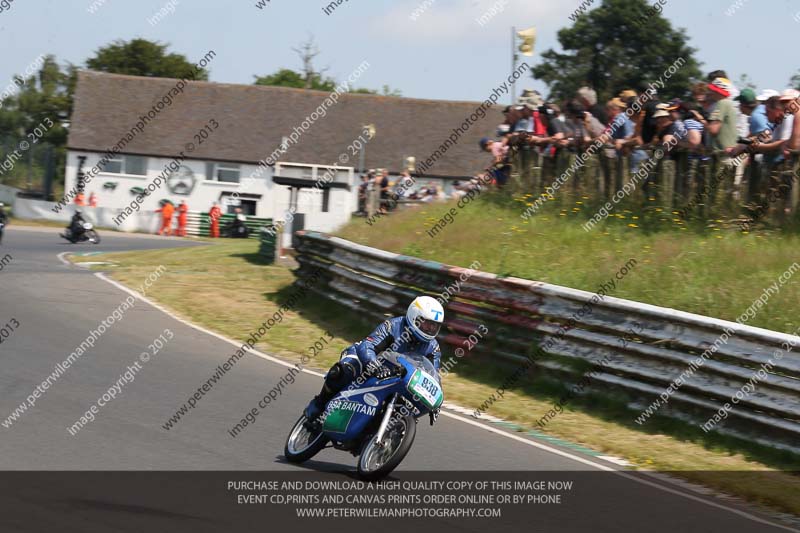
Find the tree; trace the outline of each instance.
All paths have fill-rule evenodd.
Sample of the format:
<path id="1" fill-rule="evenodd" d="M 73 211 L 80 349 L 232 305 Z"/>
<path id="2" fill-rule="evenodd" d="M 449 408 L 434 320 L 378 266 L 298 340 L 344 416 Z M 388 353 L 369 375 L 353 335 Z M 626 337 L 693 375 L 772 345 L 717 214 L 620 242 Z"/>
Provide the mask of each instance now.
<path id="1" fill-rule="evenodd" d="M 736 87 L 741 90 L 742 89 L 749 88 L 755 91 L 757 88 L 756 84 L 751 79 L 748 74 L 741 74 L 736 84 Z"/>
<path id="2" fill-rule="evenodd" d="M 63 176 L 67 133 L 64 121 L 71 114 L 74 90 L 77 77 L 77 67 L 69 64 L 62 70 L 53 55 L 44 57 L 38 72 L 26 79 L 19 76 L 14 77 L 19 91 L 3 99 L 0 111 L 0 131 L 4 132 L 0 139 L 3 152 L 18 148 L 23 141 L 28 142 L 28 148 L 22 151 L 39 154 L 33 158 L 37 169 L 31 170 L 23 165 L 18 165 L 7 175 L 3 176 L 3 180 L 18 186 L 23 185 L 30 173 L 36 174 L 43 173 L 43 153 L 37 148 L 48 143 L 53 146 L 55 159 L 55 174 L 57 178 Z"/>
<path id="3" fill-rule="evenodd" d="M 349 92 L 357 94 L 369 94 L 386 96 L 397 97 L 402 97 L 402 92 L 398 89 L 393 89 L 388 85 L 383 84 L 381 91 L 365 88 L 358 88 L 350 90 Z"/>
<path id="4" fill-rule="evenodd" d="M 572 98 L 579 87 L 586 85 L 596 89 L 600 102 L 608 99 L 623 89 L 632 88 L 641 92 L 659 79 L 664 80 L 665 86 L 658 93 L 670 96 L 684 96 L 688 91 L 691 81 L 702 77 L 697 60 L 693 56 L 696 50 L 688 45 L 684 29 L 677 30 L 645 0 L 604 0 L 599 7 L 578 16 L 573 26 L 559 30 L 558 39 L 565 53 L 550 49 L 542 53 L 543 62 L 532 69 L 532 76 L 543 81 L 550 87 L 551 98 L 561 99 Z M 665 71 L 674 65 L 677 69 L 668 80 Z M 682 57 L 686 62 L 680 67 L 674 63 Z"/>
<path id="5" fill-rule="evenodd" d="M 792 77 L 789 82 L 790 87 L 794 87 L 799 90 L 800 90 L 800 71 Z"/>
<path id="6" fill-rule="evenodd" d="M 314 68 L 313 61 L 320 53 L 319 49 L 314 41 L 313 35 L 310 35 L 308 40 L 300 45 L 300 48 L 292 48 L 300 57 L 303 64 L 304 80 L 305 84 L 304 89 L 311 89 L 316 85 L 323 83 L 322 75 L 329 69 L 327 67 L 318 72 Z"/>
<path id="7" fill-rule="evenodd" d="M 255 85 L 274 86 L 298 88 L 304 88 L 329 92 L 333 91 L 336 86 L 336 81 L 330 78 L 322 79 L 315 79 L 311 80 L 311 87 L 307 86 L 307 82 L 302 74 L 292 70 L 283 68 L 271 75 L 256 77 Z"/>
<path id="8" fill-rule="evenodd" d="M 321 53 L 314 41 L 313 36 L 309 36 L 309 40 L 301 44 L 299 48 L 292 48 L 298 55 L 303 65 L 303 72 L 298 72 L 284 67 L 273 74 L 265 76 L 255 76 L 255 85 L 288 87 L 333 92 L 337 86 L 337 80 L 322 75 L 329 69 L 327 67 L 318 71 L 314 67 L 314 59 Z M 391 89 L 388 85 L 384 85 L 381 93 L 375 90 L 363 88 L 349 89 L 347 92 L 365 94 L 381 94 L 385 96 L 401 96 L 401 91 Z"/>
<path id="9" fill-rule="evenodd" d="M 188 60 L 184 55 L 175 53 L 166 53 L 167 45 L 142 39 L 134 39 L 128 42 L 121 40 L 114 41 L 111 45 L 100 48 L 93 57 L 86 61 L 87 68 L 110 73 L 152 77 L 181 78 L 188 78 L 196 80 L 208 80 L 208 72 L 203 69 L 196 70 L 195 65 Z"/>

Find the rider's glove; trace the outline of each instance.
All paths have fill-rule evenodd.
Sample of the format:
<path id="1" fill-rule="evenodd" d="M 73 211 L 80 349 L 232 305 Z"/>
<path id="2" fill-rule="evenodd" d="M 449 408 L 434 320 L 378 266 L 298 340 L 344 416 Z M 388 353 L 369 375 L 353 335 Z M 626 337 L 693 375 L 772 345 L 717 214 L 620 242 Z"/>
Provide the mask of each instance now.
<path id="1" fill-rule="evenodd" d="M 384 379 L 390 376 L 391 372 L 378 361 L 373 361 L 367 364 L 367 369 L 370 375 L 379 379 Z"/>
<path id="2" fill-rule="evenodd" d="M 440 409 L 436 409 L 436 410 L 430 412 L 429 415 L 430 421 L 430 425 L 433 426 L 436 422 L 438 419 L 440 411 Z"/>

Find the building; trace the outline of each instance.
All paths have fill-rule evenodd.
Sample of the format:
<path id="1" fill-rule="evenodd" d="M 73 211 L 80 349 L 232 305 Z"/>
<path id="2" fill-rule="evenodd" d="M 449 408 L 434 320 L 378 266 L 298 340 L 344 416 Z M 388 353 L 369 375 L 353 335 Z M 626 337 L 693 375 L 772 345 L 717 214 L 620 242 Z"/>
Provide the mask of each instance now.
<path id="1" fill-rule="evenodd" d="M 306 228 L 329 232 L 347 221 L 356 208 L 358 172 L 362 156 L 364 168 L 388 168 L 393 175 L 399 175 L 408 157 L 414 157 L 420 165 L 438 151 L 435 163 L 425 165 L 424 179 L 461 179 L 472 176 L 487 164 L 487 156 L 478 150 L 478 139 L 494 130 L 502 118 L 499 108 L 492 108 L 471 126 L 464 127 L 467 117 L 473 116 L 480 103 L 439 101 L 347 93 L 337 94 L 298 89 L 203 82 L 182 82 L 172 79 L 129 76 L 86 71 L 79 72 L 68 139 L 65 190 L 69 191 L 78 185 L 79 167 L 84 173 L 96 166 L 99 170 L 85 186 L 85 197 L 95 192 L 100 206 L 121 213 L 142 191 L 158 182 L 162 185 L 143 200 L 133 219 L 154 211 L 162 199 L 186 200 L 191 210 L 207 211 L 216 200 L 228 212 L 238 205 L 248 215 L 282 220 L 293 202 L 304 216 Z M 274 183 L 278 177 L 309 185 L 293 196 L 290 187 Z M 370 140 L 363 135 L 364 125 L 374 125 L 376 136 Z M 359 146 L 358 137 L 367 142 L 363 153 Z M 138 229 L 126 223 L 122 229 Z"/>

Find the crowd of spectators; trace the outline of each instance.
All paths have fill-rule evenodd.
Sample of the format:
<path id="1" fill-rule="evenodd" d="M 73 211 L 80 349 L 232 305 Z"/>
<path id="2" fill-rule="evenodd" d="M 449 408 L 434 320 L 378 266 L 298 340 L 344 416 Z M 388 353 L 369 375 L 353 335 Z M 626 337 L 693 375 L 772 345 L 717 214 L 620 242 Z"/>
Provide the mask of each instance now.
<path id="1" fill-rule="evenodd" d="M 580 87 L 572 98 L 561 101 L 546 101 L 538 91 L 526 89 L 515 103 L 502 109 L 503 120 L 494 139 L 485 137 L 480 140 L 480 150 L 489 153 L 488 173 L 496 187 L 503 188 L 510 176 L 512 155 L 521 148 L 538 151 L 545 157 L 554 160 L 567 152 L 584 152 L 594 146 L 592 153 L 604 152 L 607 157 L 630 157 L 630 173 L 636 173 L 642 163 L 650 157 L 653 149 L 659 148 L 669 157 L 678 149 L 688 151 L 690 159 L 703 161 L 716 154 L 723 165 L 734 167 L 735 183 L 740 183 L 746 167 L 734 159 L 747 151 L 768 170 L 800 150 L 800 91 L 790 88 L 780 91 L 769 89 L 758 91 L 748 88 L 738 90 L 722 70 L 710 72 L 705 81 L 696 82 L 676 99 L 659 95 L 653 86 L 641 93 L 625 87 L 603 105 L 599 103 L 596 91 L 589 87 Z M 362 175 L 359 190 L 359 213 L 367 213 L 370 209 L 388 212 L 401 202 L 420 203 L 460 198 L 486 177 L 480 174 L 470 180 L 452 182 L 446 191 L 443 182 L 416 180 L 407 170 L 393 182 L 387 169 L 373 169 Z"/>
<path id="2" fill-rule="evenodd" d="M 545 101 L 537 91 L 526 89 L 516 103 L 503 109 L 504 121 L 498 128 L 496 139 L 483 138 L 479 147 L 492 155 L 492 175 L 498 186 L 503 186 L 510 176 L 510 156 L 516 149 L 525 146 L 553 159 L 565 151 L 581 152 L 593 144 L 600 146 L 608 156 L 630 156 L 630 169 L 634 174 L 643 160 L 649 158 L 647 148 L 662 148 L 667 153 L 679 149 L 688 150 L 692 159 L 707 159 L 715 153 L 723 163 L 732 165 L 735 157 L 748 151 L 761 161 L 770 164 L 780 163 L 800 149 L 800 94 L 796 89 L 774 90 L 737 89 L 724 71 L 718 70 L 708 74 L 707 80 L 689 86 L 680 98 L 665 98 L 652 88 L 641 94 L 632 89 L 623 89 L 603 106 L 599 104 L 596 91 L 589 87 L 581 87 L 572 98 L 565 101 Z M 745 165 L 736 164 L 736 183 L 740 182 Z"/>

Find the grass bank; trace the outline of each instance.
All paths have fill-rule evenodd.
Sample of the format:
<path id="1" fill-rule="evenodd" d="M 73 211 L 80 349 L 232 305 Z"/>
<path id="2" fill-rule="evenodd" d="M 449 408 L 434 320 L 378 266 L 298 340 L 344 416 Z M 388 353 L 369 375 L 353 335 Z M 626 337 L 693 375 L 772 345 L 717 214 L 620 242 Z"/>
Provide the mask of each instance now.
<path id="1" fill-rule="evenodd" d="M 527 221 L 520 217 L 531 199 L 519 196 L 516 201 L 503 203 L 490 198 L 481 198 L 457 211 L 451 222 L 432 237 L 428 232 L 455 204 L 431 204 L 396 212 L 371 226 L 357 218 L 337 234 L 343 238 L 377 248 L 465 267 L 477 259 L 486 271 L 556 284 L 593 292 L 632 257 L 638 261 L 635 271 L 619 284 L 613 296 L 734 321 L 771 285 L 796 262 L 798 271 L 747 324 L 793 334 L 800 324 L 800 237 L 776 233 L 740 233 L 713 226 L 699 232 L 689 229 L 681 222 L 667 222 L 667 226 L 650 229 L 635 215 L 623 212 L 587 233 L 581 226 L 586 208 L 580 200 L 570 209 L 550 210 Z"/>

